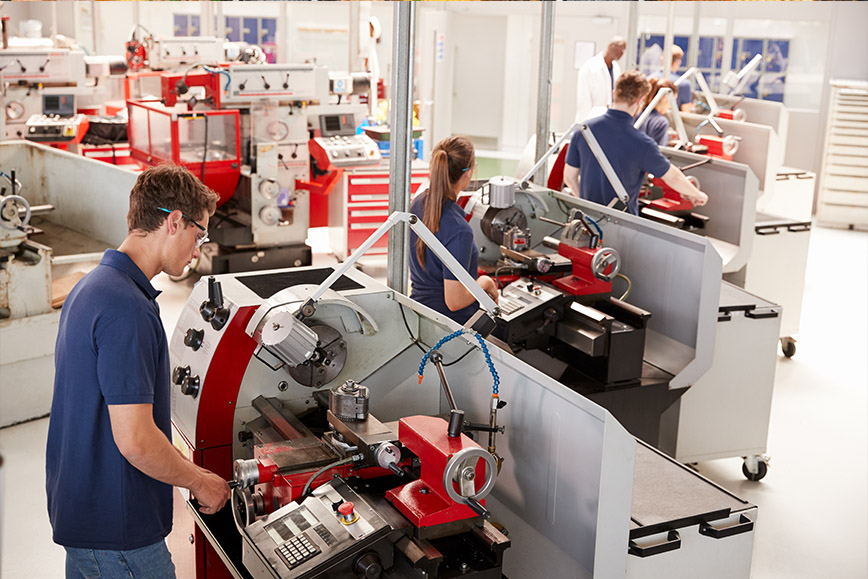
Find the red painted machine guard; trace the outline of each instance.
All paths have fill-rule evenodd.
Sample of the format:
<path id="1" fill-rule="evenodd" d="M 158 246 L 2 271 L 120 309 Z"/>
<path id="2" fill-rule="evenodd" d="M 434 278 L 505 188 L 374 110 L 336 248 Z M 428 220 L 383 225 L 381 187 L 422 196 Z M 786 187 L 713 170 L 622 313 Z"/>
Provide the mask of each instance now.
<path id="1" fill-rule="evenodd" d="M 547 183 L 547 188 L 560 192 L 564 184 L 564 179 L 565 161 L 569 146 L 568 142 L 561 150 L 558 155 L 550 173 Z M 577 195 L 578 191 L 573 193 Z"/>
<path id="2" fill-rule="evenodd" d="M 399 440 L 421 460 L 421 475 L 419 479 L 388 491 L 385 497 L 391 502 L 417 527 L 427 527 L 471 518 L 479 516 L 466 505 L 454 502 L 443 487 L 442 479 L 449 460 L 454 454 L 466 448 L 479 448 L 479 445 L 462 433 L 459 437 L 451 438 L 447 436 L 448 423 L 441 418 L 428 416 L 411 416 L 399 420 Z M 475 482 L 477 491 L 485 482 L 485 462 L 480 460 L 477 464 Z"/>
<path id="3" fill-rule="evenodd" d="M 572 261 L 572 274 L 555 280 L 552 285 L 572 295 L 589 295 L 607 293 L 611 293 L 611 283 L 598 279 L 591 270 L 592 261 L 599 248 L 577 248 L 561 242 L 558 248 L 558 254 Z"/>

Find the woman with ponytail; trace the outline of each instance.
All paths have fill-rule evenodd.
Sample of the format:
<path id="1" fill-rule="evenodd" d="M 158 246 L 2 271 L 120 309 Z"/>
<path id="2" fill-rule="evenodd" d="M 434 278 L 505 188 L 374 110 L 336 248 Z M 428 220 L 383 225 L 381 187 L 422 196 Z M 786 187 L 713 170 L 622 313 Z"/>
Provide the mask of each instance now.
<path id="1" fill-rule="evenodd" d="M 456 202 L 458 194 L 469 187 L 475 164 L 475 154 L 473 146 L 468 138 L 460 136 L 446 138 L 436 145 L 432 152 L 430 162 L 430 185 L 426 191 L 418 195 L 411 205 L 410 211 L 419 217 L 425 225 L 468 272 L 476 279 L 477 273 L 478 250 L 464 212 Z M 411 298 L 463 324 L 479 309 L 479 305 L 473 296 L 411 230 L 410 235 L 410 260 Z M 477 280 L 480 286 L 497 302 L 497 287 L 489 276 L 480 276 Z"/>

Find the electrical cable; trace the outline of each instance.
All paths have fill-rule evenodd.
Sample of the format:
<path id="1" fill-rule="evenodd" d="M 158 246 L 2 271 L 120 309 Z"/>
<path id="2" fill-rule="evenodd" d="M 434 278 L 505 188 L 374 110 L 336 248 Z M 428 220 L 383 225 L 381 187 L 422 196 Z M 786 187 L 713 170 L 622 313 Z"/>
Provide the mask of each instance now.
<path id="1" fill-rule="evenodd" d="M 497 267 L 494 273 L 495 282 L 499 289 L 502 289 L 503 286 L 500 280 L 499 276 L 501 271 L 505 269 L 509 269 L 515 274 L 516 267 L 507 265 Z"/>
<path id="2" fill-rule="evenodd" d="M 423 352 L 423 353 L 427 351 L 420 343 L 421 341 L 414 336 L 410 328 L 404 312 L 404 306 L 400 303 L 400 309 L 403 321 L 413 344 Z M 476 346 L 470 346 L 470 348 L 456 360 L 441 364 L 445 367 L 451 366 L 456 364 L 463 360 L 466 356 L 476 349 Z"/>
<path id="3" fill-rule="evenodd" d="M 424 353 L 426 350 L 419 344 L 419 340 L 414 336 L 411 330 L 408 322 L 405 315 L 404 308 L 403 304 L 399 304 L 400 312 L 406 328 L 411 339 L 412 343 Z"/>
<path id="4" fill-rule="evenodd" d="M 632 288 L 632 283 L 629 277 L 621 273 L 617 273 L 615 276 L 624 279 L 627 283 L 627 287 L 624 292 L 618 299 L 622 301 L 628 297 L 631 292 Z"/>
<path id="5" fill-rule="evenodd" d="M 306 497 L 310 490 L 311 485 L 314 481 L 318 477 L 328 470 L 346 464 L 353 462 L 357 456 L 361 457 L 363 455 L 354 455 L 332 463 L 321 468 L 312 475 L 305 485 L 301 497 L 302 498 Z"/>
<path id="6" fill-rule="evenodd" d="M 603 232 L 597 221 L 592 218 L 592 217 L 585 215 L 585 218 L 594 226 L 597 231 L 599 235 L 600 240 L 602 243 L 603 236 Z"/>
<path id="7" fill-rule="evenodd" d="M 231 81 L 231 74 L 227 71 L 223 69 L 217 68 L 211 68 L 206 65 L 202 65 L 202 68 L 207 72 L 214 74 L 224 74 L 227 78 L 226 83 L 224 87 L 224 91 L 228 91 Z"/>

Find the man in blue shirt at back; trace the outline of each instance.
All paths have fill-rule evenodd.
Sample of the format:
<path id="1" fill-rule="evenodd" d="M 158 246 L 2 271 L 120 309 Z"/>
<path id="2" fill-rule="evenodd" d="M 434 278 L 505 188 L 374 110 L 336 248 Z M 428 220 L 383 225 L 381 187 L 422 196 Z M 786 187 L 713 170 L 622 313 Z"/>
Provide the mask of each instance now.
<path id="1" fill-rule="evenodd" d="M 650 90 L 650 83 L 640 71 L 631 71 L 622 74 L 616 83 L 612 106 L 603 116 L 588 120 L 587 124 L 626 190 L 629 197 L 627 211 L 638 216 L 638 196 L 646 173 L 662 178 L 664 182 L 696 206 L 703 206 L 709 198 L 690 183 L 682 172 L 662 155 L 657 144 L 647 135 L 633 128 L 633 117 L 642 109 L 644 98 Z M 573 195 L 607 206 L 617 196 L 580 131 L 576 131 L 569 145 L 564 172 L 564 181 L 570 188 Z"/>
<path id="2" fill-rule="evenodd" d="M 164 539 L 172 528 L 173 485 L 189 489 L 199 501 L 202 512 L 212 514 L 224 506 L 230 494 L 225 480 L 185 459 L 171 444 L 169 347 L 155 298 L 160 294 L 149 281 L 161 272 L 179 276 L 207 239 L 207 223 L 216 206 L 217 195 L 184 168 L 164 164 L 141 173 L 131 191 L 127 236 L 118 250 L 107 250 L 98 266 L 74 287 L 62 309 L 55 353 L 56 372 L 46 454 L 46 491 L 54 541 L 67 549 L 66 578 L 174 578 L 175 570 Z"/>

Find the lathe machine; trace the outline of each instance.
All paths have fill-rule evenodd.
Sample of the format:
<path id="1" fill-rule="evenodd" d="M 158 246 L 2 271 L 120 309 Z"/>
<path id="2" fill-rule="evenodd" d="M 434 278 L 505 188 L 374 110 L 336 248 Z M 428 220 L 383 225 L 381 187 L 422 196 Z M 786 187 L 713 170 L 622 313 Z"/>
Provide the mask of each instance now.
<path id="1" fill-rule="evenodd" d="M 195 577 L 567 577 L 660 576 L 659 564 L 666 564 L 669 576 L 692 577 L 698 568 L 709 577 L 747 577 L 756 509 L 632 438 L 607 411 L 484 338 L 487 327 L 465 328 L 348 267 L 337 275 L 331 268 L 307 268 L 217 276 L 197 283 L 182 313 L 171 340 L 175 444 L 194 461 L 233 481 L 233 505 L 214 516 L 201 515 L 191 500 L 178 512 L 170 544 L 180 575 Z M 648 241 L 665 237 L 689 264 L 700 265 L 684 288 L 693 295 L 686 323 L 672 322 L 662 332 L 702 332 L 707 297 L 697 284 L 720 269 L 707 241 L 650 223 L 651 234 L 626 226 L 625 233 Z M 695 341 L 678 357 L 685 375 L 702 372 L 710 363 Z M 672 476 L 684 493 L 700 501 L 690 504 L 651 483 Z M 725 556 L 712 566 L 703 560 L 709 549 Z"/>

